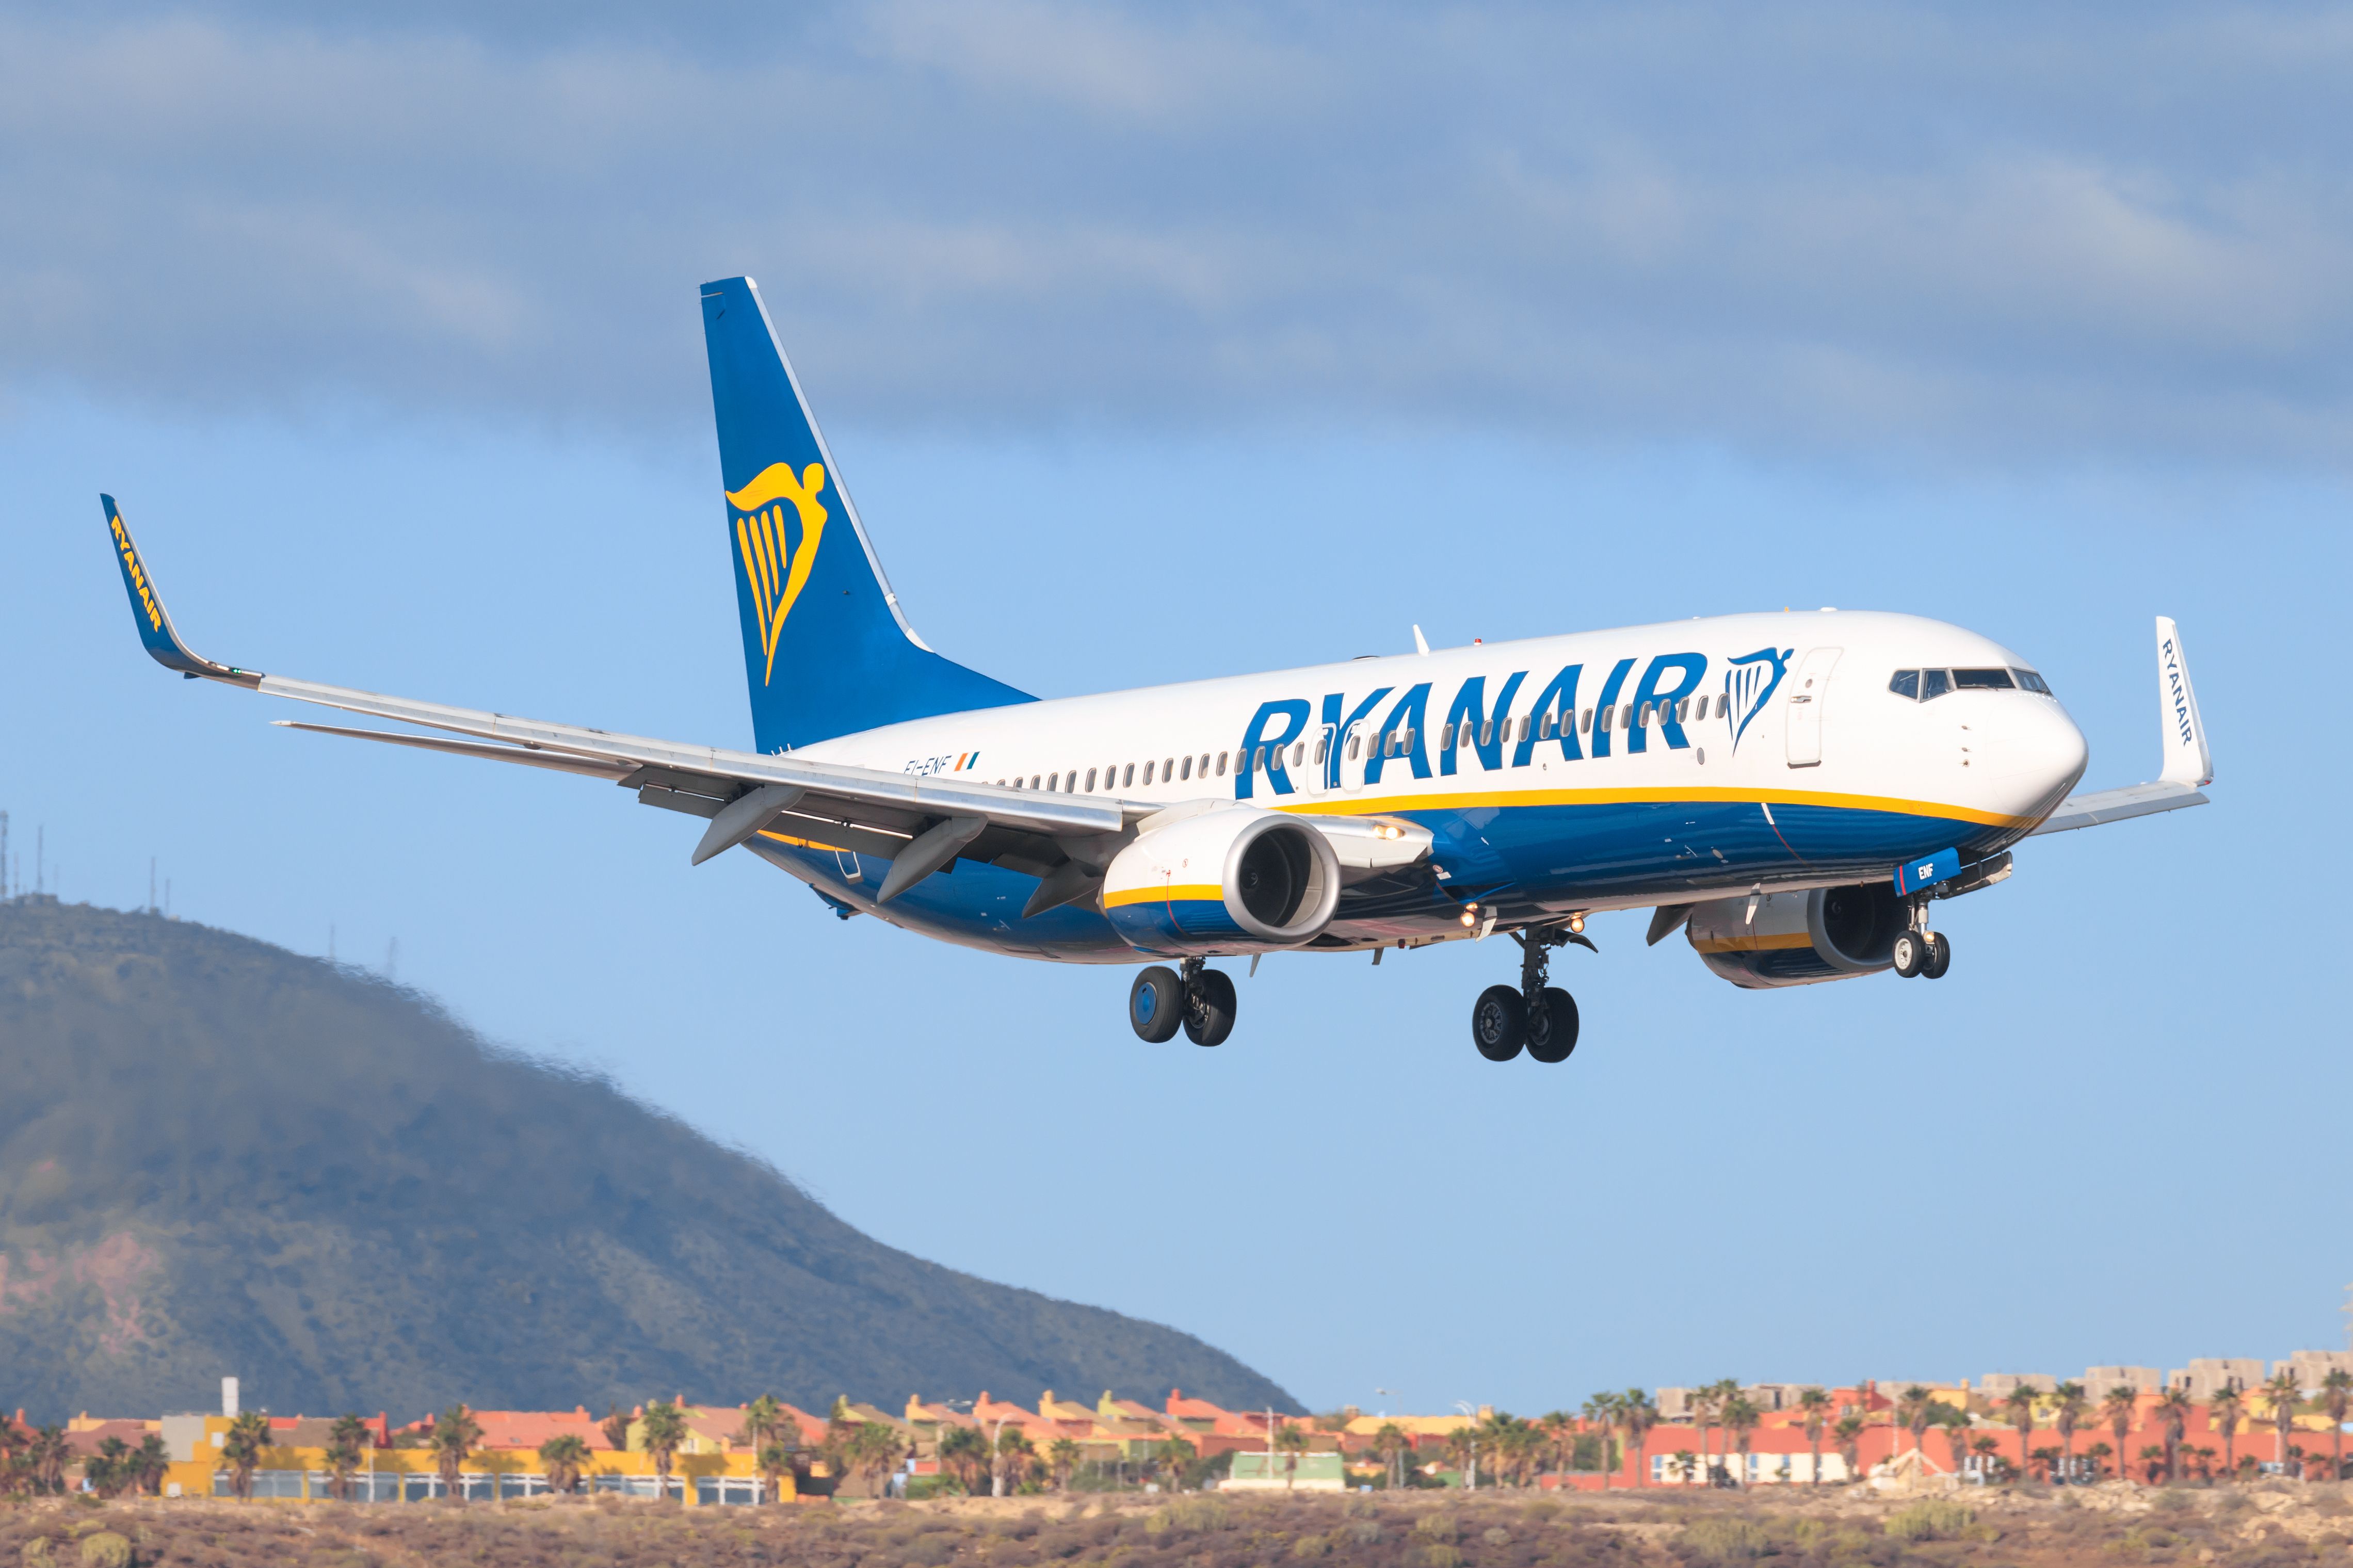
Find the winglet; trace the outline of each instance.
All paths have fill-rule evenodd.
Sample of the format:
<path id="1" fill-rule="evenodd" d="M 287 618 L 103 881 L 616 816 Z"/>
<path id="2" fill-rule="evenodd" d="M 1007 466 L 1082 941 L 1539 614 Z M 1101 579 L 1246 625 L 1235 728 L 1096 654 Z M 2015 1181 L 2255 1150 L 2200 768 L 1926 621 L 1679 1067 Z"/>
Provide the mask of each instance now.
<path id="1" fill-rule="evenodd" d="M 102 493 L 100 498 L 139 635 L 145 648 L 157 662 L 191 679 L 207 678 L 254 688 L 259 684 L 260 673 L 221 665 L 195 655 L 179 637 L 153 582 L 112 498 Z"/>
<path id="2" fill-rule="evenodd" d="M 2164 764 L 2160 778 L 2163 782 L 2200 788 L 2213 782 L 2211 754 L 2177 626 L 2170 617 L 2156 618 L 2156 631 Z"/>

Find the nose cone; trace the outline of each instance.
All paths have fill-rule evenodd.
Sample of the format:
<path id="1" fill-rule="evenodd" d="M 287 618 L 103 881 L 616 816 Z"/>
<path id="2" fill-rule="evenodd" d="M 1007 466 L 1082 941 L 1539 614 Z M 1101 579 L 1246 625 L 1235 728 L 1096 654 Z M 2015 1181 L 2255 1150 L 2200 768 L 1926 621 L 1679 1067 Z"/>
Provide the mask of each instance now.
<path id="1" fill-rule="evenodd" d="M 1982 760 L 1990 783 L 1998 785 L 2009 809 L 2018 816 L 2043 816 L 2078 783 L 2088 763 L 2088 743 L 2067 712 L 2053 700 L 2021 692 L 1989 705 L 1980 721 L 1986 736 Z"/>

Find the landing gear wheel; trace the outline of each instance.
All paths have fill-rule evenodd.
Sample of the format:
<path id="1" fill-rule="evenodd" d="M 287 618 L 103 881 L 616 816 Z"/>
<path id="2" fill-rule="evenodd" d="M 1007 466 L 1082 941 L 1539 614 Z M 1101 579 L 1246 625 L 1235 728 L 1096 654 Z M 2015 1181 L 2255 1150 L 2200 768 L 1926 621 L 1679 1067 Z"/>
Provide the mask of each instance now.
<path id="1" fill-rule="evenodd" d="M 1234 1025 L 1238 1003 L 1235 988 L 1229 975 L 1221 971 L 1204 969 L 1200 971 L 1192 992 L 1186 998 L 1183 1025 L 1187 1036 L 1195 1045 L 1207 1047 L 1220 1045 L 1229 1035 Z"/>
<path id="2" fill-rule="evenodd" d="M 1527 1037 L 1526 1006 L 1518 989 L 1505 985 L 1494 985 L 1482 992 L 1474 1006 L 1472 1029 L 1475 1047 L 1485 1059 L 1498 1062 L 1510 1060 L 1519 1055 Z"/>
<path id="3" fill-rule="evenodd" d="M 1942 978 L 1948 969 L 1951 960 L 1951 948 L 1948 939 L 1942 931 L 1931 933 L 1927 940 L 1927 952 L 1921 964 L 1921 974 L 1932 980 Z"/>
<path id="4" fill-rule="evenodd" d="M 1918 932 L 1907 930 L 1897 934 L 1894 940 L 1892 951 L 1894 971 L 1901 977 L 1908 979 L 1920 973 L 1927 956 L 1927 945 Z"/>
<path id="5" fill-rule="evenodd" d="M 1129 1005 L 1130 1022 L 1139 1038 L 1154 1043 L 1163 1043 L 1173 1037 L 1184 1018 L 1184 987 L 1176 973 L 1167 967 L 1155 965 L 1143 969 L 1132 984 Z"/>
<path id="6" fill-rule="evenodd" d="M 1526 1049 L 1529 1056 L 1539 1063 L 1555 1064 L 1567 1060 L 1576 1048 L 1580 1022 L 1575 999 L 1564 989 L 1548 987 L 1543 991 L 1544 1006 L 1540 1013 L 1530 1015 L 1526 1021 Z"/>

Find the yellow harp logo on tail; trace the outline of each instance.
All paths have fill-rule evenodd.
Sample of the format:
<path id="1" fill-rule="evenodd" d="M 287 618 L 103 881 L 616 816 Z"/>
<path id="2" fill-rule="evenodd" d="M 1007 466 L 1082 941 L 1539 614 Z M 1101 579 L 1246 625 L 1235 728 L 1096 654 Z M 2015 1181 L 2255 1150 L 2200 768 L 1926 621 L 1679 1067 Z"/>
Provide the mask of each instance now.
<path id="1" fill-rule="evenodd" d="M 734 512 L 739 555 L 758 615 L 761 642 L 765 659 L 764 685 L 772 680 L 776 647 L 785 621 L 807 583 L 814 564 L 828 514 L 818 499 L 827 479 L 822 464 L 809 463 L 797 479 L 788 464 L 779 463 L 769 466 L 740 490 L 724 492 Z M 789 500 L 800 526 L 797 546 L 788 542 L 787 518 L 781 502 Z"/>

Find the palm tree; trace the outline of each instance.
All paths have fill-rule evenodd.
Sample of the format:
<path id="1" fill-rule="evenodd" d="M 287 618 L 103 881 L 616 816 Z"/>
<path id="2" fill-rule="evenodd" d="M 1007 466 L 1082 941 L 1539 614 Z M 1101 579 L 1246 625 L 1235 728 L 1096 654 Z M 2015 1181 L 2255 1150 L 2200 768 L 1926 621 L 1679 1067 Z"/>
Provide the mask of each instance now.
<path id="1" fill-rule="evenodd" d="M 240 1500 L 251 1500 L 253 1473 L 259 1467 L 263 1450 L 270 1445 L 268 1417 L 262 1411 L 246 1411 L 233 1419 L 223 1440 L 222 1456 L 231 1468 L 233 1490 Z"/>
<path id="2" fill-rule="evenodd" d="M 1931 1390 L 1916 1384 L 1905 1389 L 1899 1398 L 1894 1412 L 1898 1425 L 1909 1430 L 1914 1436 L 1915 1453 L 1921 1449 L 1926 1430 L 1933 1419 L 1932 1407 L 1936 1402 Z"/>
<path id="3" fill-rule="evenodd" d="M 544 1441 L 537 1450 L 550 1489 L 558 1493 L 575 1493 L 591 1454 L 586 1440 L 576 1434 L 559 1434 Z"/>
<path id="4" fill-rule="evenodd" d="M 1936 1418 L 1945 1430 L 1949 1454 L 1957 1475 L 1963 1472 L 1971 1440 L 1971 1427 L 1966 1412 L 1941 1400 L 1937 1403 Z"/>
<path id="5" fill-rule="evenodd" d="M 2063 1462 L 2068 1471 L 2073 1469 L 2073 1441 L 2077 1424 L 2088 1406 L 2087 1394 L 2084 1384 L 2074 1382 L 2063 1382 L 2057 1384 L 2052 1394 L 2054 1427 L 2060 1436 Z"/>
<path id="6" fill-rule="evenodd" d="M 2177 1387 L 2168 1387 L 2159 1396 L 2152 1411 L 2159 1421 L 2164 1439 L 2163 1453 L 2166 1478 L 2169 1483 L 2179 1481 L 2179 1455 L 2188 1415 L 2192 1407 L 2187 1391 Z"/>
<path id="7" fill-rule="evenodd" d="M 2343 1479 L 2342 1444 L 2343 1426 L 2349 1412 L 2353 1414 L 2353 1373 L 2337 1367 L 2327 1373 L 2320 1385 L 2321 1404 L 2329 1419 L 2332 1446 L 2332 1479 Z"/>
<path id="8" fill-rule="evenodd" d="M 2022 1382 L 2013 1386 L 2003 1401 L 2010 1422 L 2018 1433 L 2020 1440 L 2021 1477 L 2027 1474 L 2038 1391 L 2029 1384 Z"/>
<path id="9" fill-rule="evenodd" d="M 1029 1464 L 1036 1456 L 1034 1443 L 1019 1427 L 999 1424 L 995 1440 L 992 1467 L 992 1496 L 1011 1496 L 1017 1491 Z M 895 1440 L 891 1462 L 896 1464 Z"/>
<path id="10" fill-rule="evenodd" d="M 1722 1419 L 1730 1441 L 1736 1442 L 1743 1463 L 1734 1479 L 1736 1484 L 1745 1485 L 1748 1470 L 1748 1460 L 1753 1445 L 1755 1431 L 1761 1420 L 1761 1411 L 1744 1395 L 1736 1394 L 1724 1403 Z"/>
<path id="11" fill-rule="evenodd" d="M 797 1447 L 780 1439 L 766 1443 L 758 1450 L 755 1459 L 756 1468 L 766 1485 L 766 1497 L 768 1501 L 780 1501 L 783 1495 L 785 1479 L 797 1473 Z"/>
<path id="12" fill-rule="evenodd" d="M 1307 1450 L 1308 1440 L 1304 1432 L 1294 1424 L 1285 1423 L 1277 1432 L 1273 1445 L 1276 1451 L 1285 1456 L 1284 1468 L 1287 1490 L 1295 1490 L 1295 1474 L 1300 1455 Z"/>
<path id="13" fill-rule="evenodd" d="M 446 1496 L 454 1500 L 464 1500 L 460 1476 L 466 1461 L 482 1436 L 484 1431 L 463 1403 L 454 1404 L 434 1419 L 427 1446 L 436 1456 L 437 1467 L 443 1483 Z"/>
<path id="14" fill-rule="evenodd" d="M 756 1452 L 782 1431 L 788 1420 L 781 1402 L 771 1394 L 762 1394 L 744 1405 L 743 1427 L 736 1439 Z"/>
<path id="15" fill-rule="evenodd" d="M 2225 1476 L 2229 1476 L 2236 1469 L 2235 1436 L 2245 1413 L 2243 1397 L 2234 1383 L 2228 1383 L 2210 1399 L 2208 1413 L 2210 1424 L 2221 1438 Z"/>
<path id="16" fill-rule="evenodd" d="M 1810 1445 L 1812 1465 L 1811 1484 L 1820 1486 L 1821 1468 L 1820 1461 L 1822 1440 L 1827 1428 L 1832 1406 L 1831 1395 L 1820 1386 L 1809 1386 L 1800 1390 L 1797 1397 L 1798 1407 L 1802 1414 L 1804 1431 Z"/>
<path id="17" fill-rule="evenodd" d="M 2143 1461 L 2145 1477 L 2148 1485 L 2155 1485 L 2160 1475 L 2164 1474 L 2168 1464 L 2166 1450 L 2162 1446 L 2144 1446 L 2139 1451 L 2139 1458 Z"/>
<path id="18" fill-rule="evenodd" d="M 2116 1456 L 2118 1477 L 2123 1479 L 2126 1475 L 2126 1439 L 2137 1415 L 2138 1390 L 2132 1385 L 2118 1384 L 2113 1386 L 2102 1401 L 2101 1411 L 2115 1439 L 2114 1452 Z"/>
<path id="19" fill-rule="evenodd" d="M 681 1405 L 676 1402 L 657 1400 L 646 1405 L 642 1420 L 642 1447 L 653 1462 L 659 1483 L 659 1494 L 667 1499 L 673 1457 L 688 1435 L 685 1414 Z"/>
<path id="20" fill-rule="evenodd" d="M 149 1433 L 131 1459 L 139 1489 L 149 1496 L 159 1496 L 171 1463 L 169 1451 L 160 1434 Z"/>
<path id="21" fill-rule="evenodd" d="M 127 1463 L 132 1449 L 119 1437 L 111 1436 L 101 1440 L 95 1454 L 85 1459 L 83 1468 L 84 1480 L 90 1489 L 101 1498 L 111 1500 L 118 1496 L 133 1480 Z"/>
<path id="22" fill-rule="evenodd" d="M 1172 1494 L 1181 1492 L 1187 1469 L 1198 1456 L 1197 1447 L 1183 1436 L 1172 1436 L 1155 1447 L 1155 1463 L 1166 1490 Z"/>
<path id="23" fill-rule="evenodd" d="M 1630 1388 L 1618 1397 L 1616 1407 L 1617 1416 L 1624 1434 L 1628 1451 L 1628 1462 L 1632 1468 L 1638 1489 L 1645 1484 L 1647 1434 L 1658 1424 L 1659 1415 L 1655 1403 L 1647 1392 L 1639 1388 Z"/>
<path id="24" fill-rule="evenodd" d="M 1579 1418 L 1557 1408 L 1538 1419 L 1534 1425 L 1550 1456 L 1552 1470 L 1564 1476 L 1574 1468 L 1578 1430 Z M 1603 1440 L 1605 1483 L 1607 1468 L 1607 1436 Z M 1585 1415 L 1590 1419 L 1592 1405 L 1588 1400 Z"/>
<path id="25" fill-rule="evenodd" d="M 1374 1451 L 1384 1462 L 1388 1468 L 1388 1484 L 1392 1489 L 1403 1488 L 1403 1457 L 1411 1449 L 1411 1442 L 1401 1427 L 1394 1422 L 1386 1422 L 1376 1432 L 1373 1441 Z"/>
<path id="26" fill-rule="evenodd" d="M 323 1457 L 329 1471 L 329 1488 L 331 1495 L 339 1500 L 349 1501 L 352 1478 L 362 1463 L 363 1447 L 368 1430 L 365 1423 L 353 1413 L 332 1422 Z"/>
<path id="27" fill-rule="evenodd" d="M 2092 1465 L 2095 1480 L 2105 1472 L 2105 1460 L 2118 1451 L 2104 1440 L 2094 1444 L 2087 1449 L 2086 1456 Z"/>
<path id="28" fill-rule="evenodd" d="M 1082 1453 L 1081 1445 L 1070 1436 L 1057 1437 L 1048 1448 L 1053 1483 L 1057 1491 L 1067 1490 Z"/>
<path id="29" fill-rule="evenodd" d="M 1711 1430 L 1717 1423 L 1727 1401 L 1739 1395 L 1736 1379 L 1725 1378 L 1703 1386 L 1693 1394 L 1692 1404 L 1700 1438 L 1700 1458 L 1711 1479 L 1715 1467 L 1709 1438 Z"/>
<path id="30" fill-rule="evenodd" d="M 1580 1413 L 1581 1418 L 1599 1431 L 1600 1441 L 1599 1467 L 1602 1473 L 1603 1489 L 1608 1490 L 1611 1470 L 1609 1449 L 1613 1434 L 1619 1419 L 1620 1395 L 1604 1390 L 1590 1396 L 1583 1404 Z M 1561 1466 L 1564 1471 L 1573 1468 L 1573 1449 L 1572 1459 Z"/>
<path id="31" fill-rule="evenodd" d="M 938 1457 L 943 1468 L 955 1474 L 968 1494 L 977 1493 L 979 1477 L 987 1461 L 988 1441 L 977 1428 L 959 1426 L 949 1429 L 942 1436 L 938 1445 Z"/>
<path id="32" fill-rule="evenodd" d="M 1449 1432 L 1445 1439 L 1445 1448 L 1449 1458 L 1454 1462 L 1466 1489 L 1476 1485 L 1472 1468 L 1475 1463 L 1476 1448 L 1476 1436 L 1473 1428 L 1467 1422 Z"/>
<path id="33" fill-rule="evenodd" d="M 599 1425 L 599 1430 L 606 1438 L 611 1449 L 617 1452 L 626 1452 L 628 1447 L 628 1430 L 631 1424 L 631 1417 L 618 1410 L 617 1406 L 608 1406 L 608 1415 Z"/>
<path id="34" fill-rule="evenodd" d="M 1850 1415 L 1841 1418 L 1832 1429 L 1845 1469 L 1847 1481 L 1851 1484 L 1860 1479 L 1859 1450 L 1861 1436 L 1866 1426 L 1865 1418 L 1860 1415 Z"/>
<path id="35" fill-rule="evenodd" d="M 2293 1431 L 2296 1408 L 2302 1397 L 2295 1374 L 2292 1369 L 2283 1369 L 2263 1386 L 2271 1403 L 2270 1415 L 2277 1435 L 2276 1460 L 2285 1473 L 2289 1438 Z"/>

